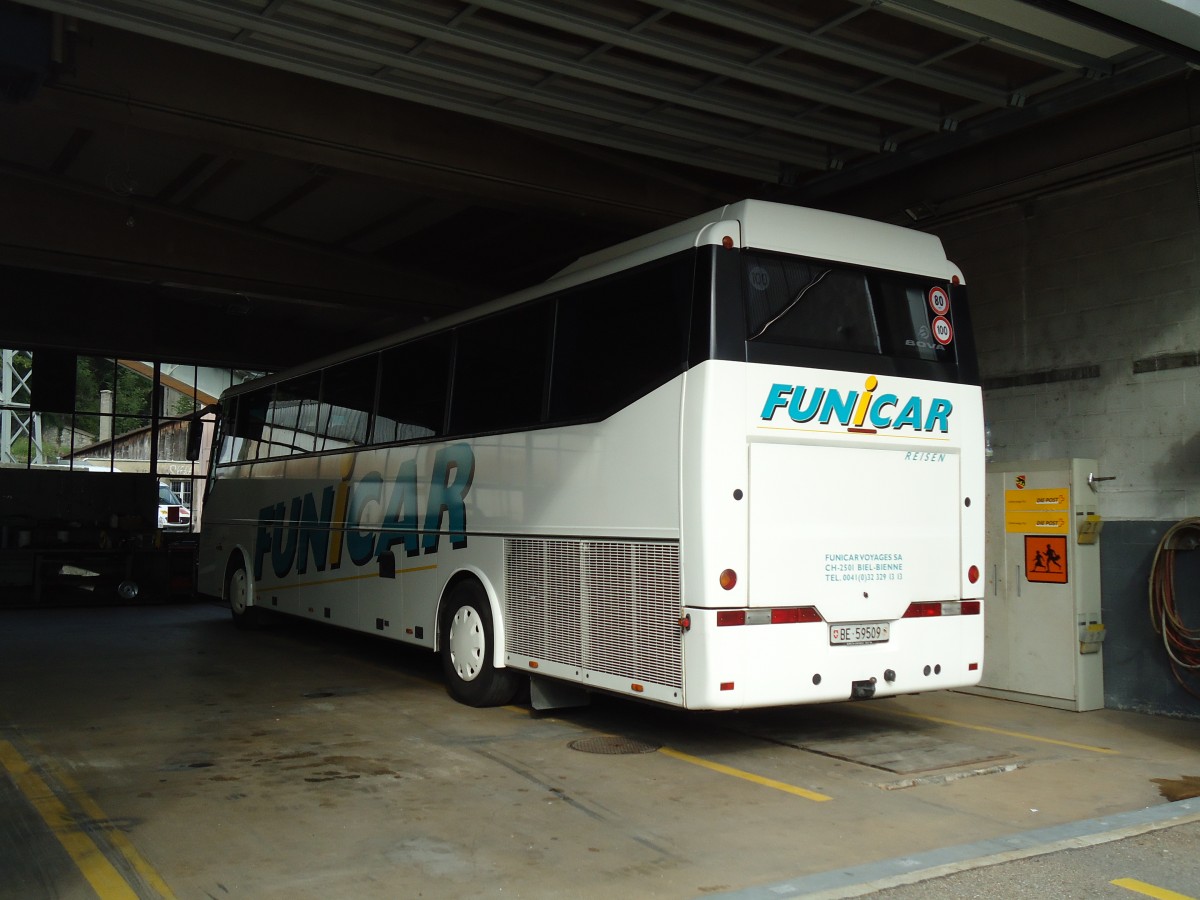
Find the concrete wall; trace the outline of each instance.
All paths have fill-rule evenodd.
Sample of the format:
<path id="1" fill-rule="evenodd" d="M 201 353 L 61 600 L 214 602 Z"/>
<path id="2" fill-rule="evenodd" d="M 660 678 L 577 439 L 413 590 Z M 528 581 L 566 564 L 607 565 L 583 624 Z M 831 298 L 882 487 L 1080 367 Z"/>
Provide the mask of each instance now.
<path id="1" fill-rule="evenodd" d="M 1149 625 L 1147 594 L 1148 571 L 1160 536 L 1176 521 L 1200 515 L 1200 188 L 1191 157 L 1180 158 L 970 213 L 935 227 L 949 254 L 966 273 L 985 389 L 985 410 L 996 460 L 1095 457 L 1101 474 L 1115 478 L 1097 485 L 1099 508 L 1107 523 L 1102 538 L 1103 609 L 1108 632 L 1105 654 L 1106 705 L 1200 717 L 1200 702 L 1173 682 L 1161 643 Z M 1180 614 L 1191 627 L 1200 627 L 1200 581 L 1190 574 L 1178 586 Z"/>

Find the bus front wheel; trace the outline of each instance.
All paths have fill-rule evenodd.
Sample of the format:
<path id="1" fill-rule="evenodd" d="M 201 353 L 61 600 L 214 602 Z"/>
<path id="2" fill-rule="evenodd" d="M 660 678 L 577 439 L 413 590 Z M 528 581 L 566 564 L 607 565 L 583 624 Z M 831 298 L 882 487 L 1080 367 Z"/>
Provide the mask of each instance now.
<path id="1" fill-rule="evenodd" d="M 481 707 L 502 705 L 511 701 L 519 687 L 520 677 L 515 671 L 493 666 L 494 632 L 489 602 L 481 586 L 476 581 L 463 581 L 453 588 L 447 600 L 443 619 L 441 648 L 442 664 L 451 694 L 457 700 L 470 706 Z"/>

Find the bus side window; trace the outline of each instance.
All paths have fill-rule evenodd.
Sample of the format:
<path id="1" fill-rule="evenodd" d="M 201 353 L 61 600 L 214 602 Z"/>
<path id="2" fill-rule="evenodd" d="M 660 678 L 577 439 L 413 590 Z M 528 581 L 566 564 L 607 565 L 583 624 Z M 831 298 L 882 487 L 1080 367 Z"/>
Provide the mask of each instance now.
<path id="1" fill-rule="evenodd" d="M 270 430 L 264 436 L 265 447 L 259 452 L 259 458 L 285 456 L 298 453 L 307 453 L 318 449 L 317 417 L 321 372 L 313 372 L 278 384 L 268 411 L 267 422 Z"/>
<path id="2" fill-rule="evenodd" d="M 238 397 L 230 397 L 220 408 L 216 426 L 218 431 L 216 439 L 217 452 L 213 461 L 220 465 L 227 464 L 235 461 L 238 443 L 235 426 L 237 421 Z"/>
<path id="3" fill-rule="evenodd" d="M 258 457 L 260 445 L 262 441 L 270 392 L 270 388 L 251 392 L 239 397 L 233 431 L 235 445 L 232 449 L 235 455 L 232 461 L 252 461 Z"/>
<path id="4" fill-rule="evenodd" d="M 375 444 L 418 440 L 444 434 L 451 356 L 451 335 L 447 332 L 427 336 L 381 353 L 378 401 L 370 441 Z"/>
<path id="5" fill-rule="evenodd" d="M 603 418 L 663 384 L 685 369 L 693 293 L 694 253 L 690 252 L 617 275 L 602 282 L 559 297 L 549 418 L 553 422 Z"/>
<path id="6" fill-rule="evenodd" d="M 325 370 L 323 374 L 317 429 L 324 441 L 318 449 L 330 450 L 341 449 L 363 444 L 367 437 L 370 412 L 374 402 L 379 359 L 377 354 L 348 361 Z"/>
<path id="7" fill-rule="evenodd" d="M 545 393 L 553 311 L 553 303 L 546 301 L 515 308 L 458 328 L 449 430 L 456 435 L 513 430 L 540 424 Z"/>

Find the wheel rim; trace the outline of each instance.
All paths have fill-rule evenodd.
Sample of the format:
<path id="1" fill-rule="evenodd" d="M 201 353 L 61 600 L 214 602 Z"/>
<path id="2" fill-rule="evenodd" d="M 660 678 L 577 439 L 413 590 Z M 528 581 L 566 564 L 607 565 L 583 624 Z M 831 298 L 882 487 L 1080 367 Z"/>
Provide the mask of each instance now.
<path id="1" fill-rule="evenodd" d="M 230 604 L 233 612 L 238 615 L 245 613 L 247 606 L 246 600 L 247 594 L 247 581 L 245 569 L 239 568 L 230 576 L 229 593 Z"/>
<path id="2" fill-rule="evenodd" d="M 486 637 L 482 620 L 477 611 L 468 605 L 458 609 L 451 620 L 449 638 L 450 661 L 454 671 L 461 680 L 469 682 L 475 679 L 481 671 L 486 650 Z"/>

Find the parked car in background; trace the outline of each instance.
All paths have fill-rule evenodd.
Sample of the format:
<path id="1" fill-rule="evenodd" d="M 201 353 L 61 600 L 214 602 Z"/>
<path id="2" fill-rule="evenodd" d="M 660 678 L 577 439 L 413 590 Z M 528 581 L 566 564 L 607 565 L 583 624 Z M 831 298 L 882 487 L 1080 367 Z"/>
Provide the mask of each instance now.
<path id="1" fill-rule="evenodd" d="M 191 515 L 190 511 L 180 498 L 166 482 L 159 482 L 158 519 L 158 528 L 173 531 L 183 531 L 190 530 L 191 522 Z"/>

